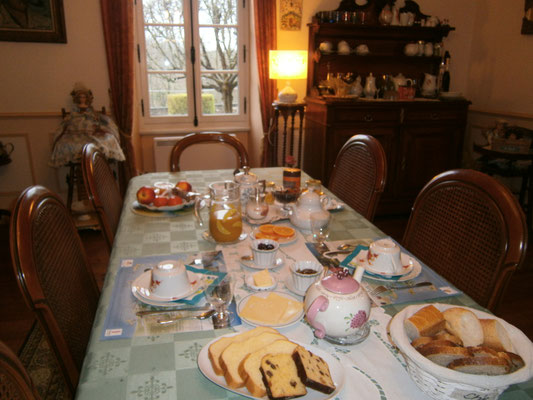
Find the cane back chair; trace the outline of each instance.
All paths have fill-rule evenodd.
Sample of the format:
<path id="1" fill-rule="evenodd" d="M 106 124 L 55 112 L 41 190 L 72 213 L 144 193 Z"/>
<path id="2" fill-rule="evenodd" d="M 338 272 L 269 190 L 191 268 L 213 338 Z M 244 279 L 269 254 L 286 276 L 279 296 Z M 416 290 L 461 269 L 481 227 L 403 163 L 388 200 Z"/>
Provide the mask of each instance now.
<path id="1" fill-rule="evenodd" d="M 89 143 L 84 146 L 82 154 L 82 169 L 84 181 L 91 201 L 96 211 L 110 252 L 112 247 L 114 239 L 118 226 L 122 209 L 123 201 L 118 183 L 108 162 L 104 154 L 93 143 Z"/>
<path id="2" fill-rule="evenodd" d="M 73 395 L 75 392 L 98 303 L 99 291 L 89 264 L 81 241 L 69 212 L 58 196 L 42 186 L 33 186 L 26 189 L 17 200 L 12 216 L 10 230 L 10 243 L 13 266 L 19 287 L 26 302 L 34 312 L 57 359 L 68 387 Z"/>
<path id="3" fill-rule="evenodd" d="M 220 143 L 228 145 L 234 149 L 236 158 L 236 169 L 241 168 L 245 166 L 249 166 L 249 158 L 245 146 L 236 138 L 229 134 L 217 132 L 203 132 L 201 133 L 192 133 L 187 135 L 178 141 L 171 151 L 170 162 L 170 169 L 172 172 L 176 172 L 180 171 L 180 159 L 185 149 L 193 145 L 209 143 Z"/>
<path id="4" fill-rule="evenodd" d="M 343 146 L 337 156 L 329 181 L 329 188 L 334 194 L 367 219 L 372 221 L 381 195 L 385 187 L 387 166 L 386 156 L 382 146 L 378 140 L 371 135 L 353 135 Z"/>
<path id="5" fill-rule="evenodd" d="M 19 359 L 11 349 L 4 343 L 0 341 L 0 399 L 7 400 L 32 400 L 40 398 L 25 368 Z"/>
<path id="6" fill-rule="evenodd" d="M 445 172 L 433 178 L 421 191 L 416 198 L 403 239 L 404 247 L 442 276 L 471 297 L 482 306 L 495 311 L 515 270 L 521 265 L 525 258 L 527 243 L 527 228 L 524 214 L 517 200 L 508 189 L 493 178 L 481 172 L 467 169 L 459 169 Z"/>

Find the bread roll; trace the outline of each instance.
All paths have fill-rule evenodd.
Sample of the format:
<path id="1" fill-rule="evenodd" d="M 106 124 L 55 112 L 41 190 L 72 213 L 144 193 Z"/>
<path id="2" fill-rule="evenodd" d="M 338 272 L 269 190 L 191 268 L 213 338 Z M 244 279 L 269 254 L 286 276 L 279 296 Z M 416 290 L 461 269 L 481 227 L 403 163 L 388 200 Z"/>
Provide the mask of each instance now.
<path id="1" fill-rule="evenodd" d="M 407 335 L 411 341 L 421 336 L 431 336 L 444 329 L 445 321 L 442 313 L 433 305 L 429 305 L 422 308 L 406 320 L 405 319 L 404 325 Z"/>
<path id="2" fill-rule="evenodd" d="M 503 326 L 498 320 L 494 319 L 480 319 L 484 337 L 483 341 L 483 345 L 497 351 L 515 352 L 510 338 L 506 330 Z"/>
<path id="3" fill-rule="evenodd" d="M 483 330 L 478 318 L 472 311 L 462 308 L 455 307 L 447 309 L 443 313 L 444 318 L 446 321 L 446 329 L 454 335 L 460 338 L 465 347 L 478 346 L 483 343 Z"/>

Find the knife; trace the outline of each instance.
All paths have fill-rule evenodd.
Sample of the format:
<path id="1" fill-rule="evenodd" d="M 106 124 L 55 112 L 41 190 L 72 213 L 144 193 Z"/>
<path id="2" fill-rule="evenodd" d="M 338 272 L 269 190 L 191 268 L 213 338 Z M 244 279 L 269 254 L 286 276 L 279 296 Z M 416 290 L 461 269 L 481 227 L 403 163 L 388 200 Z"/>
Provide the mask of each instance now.
<path id="1" fill-rule="evenodd" d="M 150 310 L 139 311 L 135 314 L 140 317 L 144 316 L 149 315 L 169 313 L 176 312 L 188 312 L 207 311 L 211 309 L 211 307 L 207 305 L 207 306 L 182 307 L 180 308 L 171 308 L 156 310 Z"/>

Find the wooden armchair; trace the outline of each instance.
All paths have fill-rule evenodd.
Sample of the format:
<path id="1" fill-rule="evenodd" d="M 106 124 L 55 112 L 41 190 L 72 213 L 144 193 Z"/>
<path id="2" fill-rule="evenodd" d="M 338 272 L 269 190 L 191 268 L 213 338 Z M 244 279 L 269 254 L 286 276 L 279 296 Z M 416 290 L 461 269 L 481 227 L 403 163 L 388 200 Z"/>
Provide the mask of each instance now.
<path id="1" fill-rule="evenodd" d="M 40 398 L 24 366 L 12 350 L 4 343 L 0 341 L 0 399 L 9 400 L 36 400 Z"/>

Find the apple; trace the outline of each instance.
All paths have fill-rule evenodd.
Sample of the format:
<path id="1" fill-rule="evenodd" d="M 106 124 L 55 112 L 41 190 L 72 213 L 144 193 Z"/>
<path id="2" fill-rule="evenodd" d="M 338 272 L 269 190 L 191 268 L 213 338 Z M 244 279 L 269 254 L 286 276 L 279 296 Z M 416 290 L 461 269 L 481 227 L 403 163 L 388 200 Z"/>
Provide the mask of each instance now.
<path id="1" fill-rule="evenodd" d="M 157 198 L 156 196 L 153 202 L 154 206 L 158 207 L 167 206 L 169 201 L 168 197 L 158 196 Z"/>
<path id="2" fill-rule="evenodd" d="M 136 197 L 137 195 L 137 200 L 139 203 L 147 205 L 153 202 L 156 196 L 153 187 L 143 186 L 137 192 Z"/>
<path id="3" fill-rule="evenodd" d="M 192 189 L 192 188 L 191 184 L 186 181 L 179 181 L 176 185 L 176 187 L 181 189 L 186 192 L 190 192 Z"/>
<path id="4" fill-rule="evenodd" d="M 182 204 L 183 202 L 182 198 L 178 196 L 171 196 L 173 197 L 169 197 L 167 206 L 173 206 Z"/>

